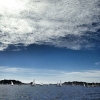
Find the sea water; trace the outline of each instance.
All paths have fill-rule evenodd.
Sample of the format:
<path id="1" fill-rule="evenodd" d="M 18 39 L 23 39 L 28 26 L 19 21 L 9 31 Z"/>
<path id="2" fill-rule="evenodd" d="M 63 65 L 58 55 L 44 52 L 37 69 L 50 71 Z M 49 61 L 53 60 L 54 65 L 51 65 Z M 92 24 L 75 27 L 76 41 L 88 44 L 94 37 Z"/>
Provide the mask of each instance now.
<path id="1" fill-rule="evenodd" d="M 57 87 L 56 85 L 48 85 L 50 86 L 45 85 L 41 86 L 37 85 L 36 86 L 26 85 L 13 85 L 15 86 L 7 85 L 0 85 L 0 100 L 100 100 L 100 87 L 91 87 L 75 86 L 73 87 L 69 85 L 65 85 L 61 87 Z"/>

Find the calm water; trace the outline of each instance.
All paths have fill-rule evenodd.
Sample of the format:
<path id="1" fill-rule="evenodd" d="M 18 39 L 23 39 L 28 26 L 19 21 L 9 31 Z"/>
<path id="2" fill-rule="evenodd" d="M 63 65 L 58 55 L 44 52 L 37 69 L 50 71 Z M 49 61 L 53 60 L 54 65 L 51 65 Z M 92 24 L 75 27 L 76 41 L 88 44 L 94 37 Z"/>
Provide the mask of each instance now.
<path id="1" fill-rule="evenodd" d="M 75 87 L 68 86 L 56 87 L 55 85 L 45 86 L 47 85 L 41 86 L 36 86 L 24 85 L 19 86 L 17 85 L 12 86 L 10 85 L 0 85 L 0 100 L 100 100 L 100 87 L 90 87 L 74 86 Z"/>

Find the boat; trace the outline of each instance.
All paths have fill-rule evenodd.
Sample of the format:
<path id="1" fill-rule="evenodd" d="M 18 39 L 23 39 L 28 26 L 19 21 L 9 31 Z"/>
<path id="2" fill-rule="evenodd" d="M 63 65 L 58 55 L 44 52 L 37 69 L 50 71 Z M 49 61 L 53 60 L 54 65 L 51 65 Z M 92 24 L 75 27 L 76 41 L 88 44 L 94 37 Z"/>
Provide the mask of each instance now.
<path id="1" fill-rule="evenodd" d="M 59 84 L 60 88 L 62 86 L 61 79 Z"/>
<path id="2" fill-rule="evenodd" d="M 60 86 L 59 85 L 58 81 L 56 86 Z"/>
<path id="3" fill-rule="evenodd" d="M 62 86 L 61 79 L 59 84 L 57 81 L 57 86 L 60 87 Z"/>
<path id="4" fill-rule="evenodd" d="M 83 87 L 85 87 L 85 83 L 83 83 Z"/>
<path id="5" fill-rule="evenodd" d="M 74 84 L 72 81 L 72 86 L 73 88 Z"/>
<path id="6" fill-rule="evenodd" d="M 37 85 L 35 83 L 35 78 L 32 83 L 32 87 L 33 86 Z"/>
<path id="7" fill-rule="evenodd" d="M 49 83 L 46 85 L 49 86 Z"/>
<path id="8" fill-rule="evenodd" d="M 11 82 L 12 87 L 14 85 L 12 81 Z"/>
<path id="9" fill-rule="evenodd" d="M 39 85 L 42 86 L 43 86 L 43 82 Z"/>
<path id="10" fill-rule="evenodd" d="M 92 87 L 96 87 L 95 86 L 92 82 Z"/>

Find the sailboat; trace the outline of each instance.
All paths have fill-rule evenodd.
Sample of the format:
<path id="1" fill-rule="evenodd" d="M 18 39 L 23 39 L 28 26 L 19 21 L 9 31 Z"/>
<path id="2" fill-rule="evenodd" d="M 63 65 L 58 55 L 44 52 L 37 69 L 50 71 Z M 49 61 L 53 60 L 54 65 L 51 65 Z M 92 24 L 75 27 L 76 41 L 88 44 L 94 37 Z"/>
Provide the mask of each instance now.
<path id="1" fill-rule="evenodd" d="M 83 87 L 85 87 L 85 83 L 83 83 Z"/>
<path id="2" fill-rule="evenodd" d="M 74 84 L 72 81 L 72 86 L 73 88 Z"/>
<path id="3" fill-rule="evenodd" d="M 32 83 L 32 86 L 35 86 L 35 78 Z"/>
<path id="4" fill-rule="evenodd" d="M 59 84 L 58 82 L 57 85 L 59 87 L 61 87 L 62 86 L 61 79 Z"/>
<path id="5" fill-rule="evenodd" d="M 49 86 L 49 83 L 46 85 Z"/>
<path id="6" fill-rule="evenodd" d="M 14 85 L 12 81 L 11 82 L 12 87 Z"/>
<path id="7" fill-rule="evenodd" d="M 58 81 L 56 86 L 60 86 L 59 85 Z"/>
<path id="8" fill-rule="evenodd" d="M 95 86 L 92 82 L 92 87 L 96 87 Z"/>
<path id="9" fill-rule="evenodd" d="M 42 86 L 43 86 L 43 82 L 39 85 Z"/>
<path id="10" fill-rule="evenodd" d="M 61 79 L 59 84 L 60 88 L 62 86 Z"/>

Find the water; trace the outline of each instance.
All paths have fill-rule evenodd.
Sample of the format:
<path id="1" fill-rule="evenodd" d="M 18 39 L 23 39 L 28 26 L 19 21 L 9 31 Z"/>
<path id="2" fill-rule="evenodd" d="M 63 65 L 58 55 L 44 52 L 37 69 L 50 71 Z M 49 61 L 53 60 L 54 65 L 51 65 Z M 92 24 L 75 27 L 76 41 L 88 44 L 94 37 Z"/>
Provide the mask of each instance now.
<path id="1" fill-rule="evenodd" d="M 100 100 L 100 87 L 90 87 L 76 86 L 72 87 L 68 85 L 62 86 L 63 87 L 58 87 L 54 85 L 53 85 L 45 86 L 47 85 L 40 86 L 38 85 L 34 87 L 35 86 L 25 85 L 20 85 L 22 86 L 16 85 L 13 86 L 9 85 L 0 85 L 0 100 Z"/>

